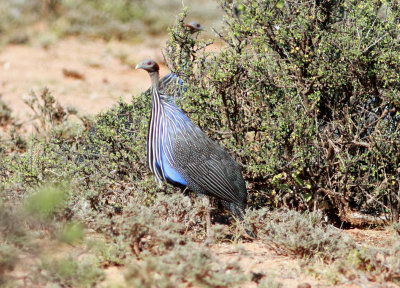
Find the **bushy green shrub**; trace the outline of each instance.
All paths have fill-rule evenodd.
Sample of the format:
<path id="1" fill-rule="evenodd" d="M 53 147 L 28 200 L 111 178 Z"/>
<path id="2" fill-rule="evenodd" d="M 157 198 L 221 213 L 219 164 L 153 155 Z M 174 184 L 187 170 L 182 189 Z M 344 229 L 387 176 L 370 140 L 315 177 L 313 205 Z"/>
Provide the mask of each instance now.
<path id="1" fill-rule="evenodd" d="M 9 106 L 2 100 L 0 95 L 0 127 L 4 127 L 8 125 L 12 122 L 11 110 Z"/>
<path id="2" fill-rule="evenodd" d="M 0 22 L 1 42 L 17 44 L 23 44 L 34 38 L 45 47 L 53 43 L 60 37 L 72 35 L 95 38 L 102 38 L 106 40 L 115 39 L 130 39 L 137 40 L 143 38 L 148 34 L 153 35 L 164 33 L 173 22 L 172 15 L 181 8 L 181 1 L 162 1 L 150 0 L 146 1 L 140 0 L 133 1 L 129 0 L 117 0 L 112 2 L 105 0 L 69 0 L 65 1 L 57 0 L 10 0 L 0 2 L 0 8 L 3 13 Z M 212 19 L 211 13 L 198 10 L 197 17 Z M 35 23 L 47 25 L 50 29 L 46 31 L 35 29 Z M 195 6 L 204 8 L 205 5 L 210 5 L 211 0 L 207 3 L 195 4 Z"/>
<path id="3" fill-rule="evenodd" d="M 171 287 L 232 287 L 238 285 L 247 279 L 242 273 L 240 267 L 235 263 L 225 264 L 221 263 L 214 257 L 210 253 L 207 249 L 189 245 L 185 246 L 181 246 L 161 256 L 148 256 L 140 262 L 130 265 L 125 277 L 130 287 L 162 287 L 166 288 Z"/>
<path id="4" fill-rule="evenodd" d="M 73 255 L 60 259 L 48 261 L 47 260 L 43 261 L 41 268 L 42 268 L 41 274 L 38 279 L 44 283 L 58 283 L 62 287 L 92 287 L 103 279 L 103 271 L 98 266 L 95 259 L 92 259 L 88 257 L 83 259 L 78 259 L 72 256 Z"/>
<path id="5" fill-rule="evenodd" d="M 346 258 L 350 251 L 356 249 L 356 245 L 354 241 L 340 230 L 330 225 L 324 225 L 321 213 L 311 212 L 313 213 L 302 213 L 291 210 L 285 211 L 276 210 L 270 213 L 265 209 L 261 209 L 256 212 L 252 212 L 253 215 L 252 220 L 261 239 L 276 252 L 282 255 L 299 257 L 302 259 L 320 259 L 325 262 L 330 263 L 338 259 Z"/>
<path id="6" fill-rule="evenodd" d="M 252 205 L 259 208 L 268 204 L 307 210 L 323 209 L 334 220 L 347 221 L 348 212 L 353 209 L 376 215 L 386 215 L 387 220 L 398 221 L 400 206 L 398 198 L 399 185 L 400 141 L 399 54 L 395 53 L 399 48 L 399 3 L 373 0 L 369 1 L 262 1 L 219 1 L 225 13 L 223 30 L 216 33 L 225 44 L 218 53 L 207 52 L 205 41 L 182 37 L 182 25 L 178 24 L 171 32 L 171 39 L 168 44 L 167 57 L 172 69 L 186 80 L 188 92 L 184 101 L 184 108 L 193 120 L 212 137 L 222 143 L 244 167 L 244 175 L 249 184 Z"/>

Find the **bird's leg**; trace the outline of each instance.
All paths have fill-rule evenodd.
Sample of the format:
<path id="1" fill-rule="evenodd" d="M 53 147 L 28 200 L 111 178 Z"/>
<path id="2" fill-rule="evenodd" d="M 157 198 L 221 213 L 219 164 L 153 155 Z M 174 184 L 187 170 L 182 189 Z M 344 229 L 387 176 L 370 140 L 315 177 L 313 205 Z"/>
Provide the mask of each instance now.
<path id="1" fill-rule="evenodd" d="M 210 208 L 210 201 L 208 196 L 207 195 L 203 195 L 202 199 L 203 201 L 203 203 L 206 208 L 206 226 L 207 240 L 212 241 L 211 229 L 211 225 Z"/>
<path id="2" fill-rule="evenodd" d="M 182 194 L 186 196 L 189 196 L 185 194 L 186 192 L 187 190 L 188 192 L 188 187 L 184 187 L 186 188 L 181 188 Z"/>

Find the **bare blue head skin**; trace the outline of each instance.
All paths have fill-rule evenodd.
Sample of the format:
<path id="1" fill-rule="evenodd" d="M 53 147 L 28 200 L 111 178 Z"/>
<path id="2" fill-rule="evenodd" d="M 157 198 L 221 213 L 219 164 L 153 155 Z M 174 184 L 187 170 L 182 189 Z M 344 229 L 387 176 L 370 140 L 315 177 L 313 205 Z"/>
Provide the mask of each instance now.
<path id="1" fill-rule="evenodd" d="M 137 69 L 141 69 L 145 70 L 150 73 L 154 72 L 158 72 L 159 70 L 159 66 L 155 61 L 150 59 L 145 59 L 147 60 L 142 60 L 141 62 L 137 64 L 135 68 Z"/>
<path id="2" fill-rule="evenodd" d="M 204 29 L 204 27 L 199 23 L 195 21 L 193 21 L 189 22 L 190 23 L 184 25 L 184 27 L 186 27 L 192 35 L 193 34 L 197 32 L 203 31 Z"/>
<path id="3" fill-rule="evenodd" d="M 150 76 L 152 82 L 152 86 L 155 87 L 157 87 L 159 80 L 159 66 L 155 61 L 150 59 L 146 59 L 137 64 L 135 68 L 138 69 L 142 69 L 148 72 Z"/>

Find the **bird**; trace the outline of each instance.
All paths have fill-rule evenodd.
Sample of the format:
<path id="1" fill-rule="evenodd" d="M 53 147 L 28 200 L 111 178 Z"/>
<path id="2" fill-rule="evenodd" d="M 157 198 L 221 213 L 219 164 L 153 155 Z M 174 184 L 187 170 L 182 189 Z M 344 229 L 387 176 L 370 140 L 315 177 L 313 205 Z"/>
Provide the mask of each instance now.
<path id="1" fill-rule="evenodd" d="M 247 191 L 240 167 L 230 154 L 218 144 L 212 140 L 196 125 L 190 119 L 176 104 L 171 97 L 160 92 L 159 87 L 159 65 L 152 59 L 138 63 L 135 69 L 142 69 L 148 72 L 152 85 L 152 104 L 148 130 L 147 147 L 147 158 L 150 169 L 154 175 L 156 181 L 161 187 L 164 182 L 183 188 L 188 188 L 200 196 L 212 196 L 220 200 L 224 207 L 231 211 L 234 216 L 241 222 L 243 219 L 247 202 Z M 209 236 L 210 219 L 208 214 L 207 221 L 207 233 Z M 254 233 L 250 232 L 249 235 L 253 237 Z"/>
<path id="2" fill-rule="evenodd" d="M 188 22 L 190 23 L 184 25 L 184 27 L 191 33 L 189 34 L 194 34 L 198 32 L 203 31 L 205 29 L 199 22 L 195 21 Z"/>

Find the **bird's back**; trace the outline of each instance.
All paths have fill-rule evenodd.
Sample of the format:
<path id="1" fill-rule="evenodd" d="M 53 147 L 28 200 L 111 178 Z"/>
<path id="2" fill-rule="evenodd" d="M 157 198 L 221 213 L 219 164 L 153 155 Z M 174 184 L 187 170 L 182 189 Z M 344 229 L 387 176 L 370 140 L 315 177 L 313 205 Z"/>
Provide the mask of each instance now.
<path id="1" fill-rule="evenodd" d="M 245 184 L 239 166 L 226 150 L 212 140 L 197 126 L 177 107 L 173 101 L 161 98 L 161 101 L 165 114 L 163 134 L 163 143 L 165 158 L 171 168 L 175 170 L 185 180 L 187 187 L 197 193 L 202 194 L 211 195 L 222 200 L 225 206 L 231 210 L 235 210 L 230 207 L 232 204 L 242 212 L 245 207 L 247 195 Z"/>

